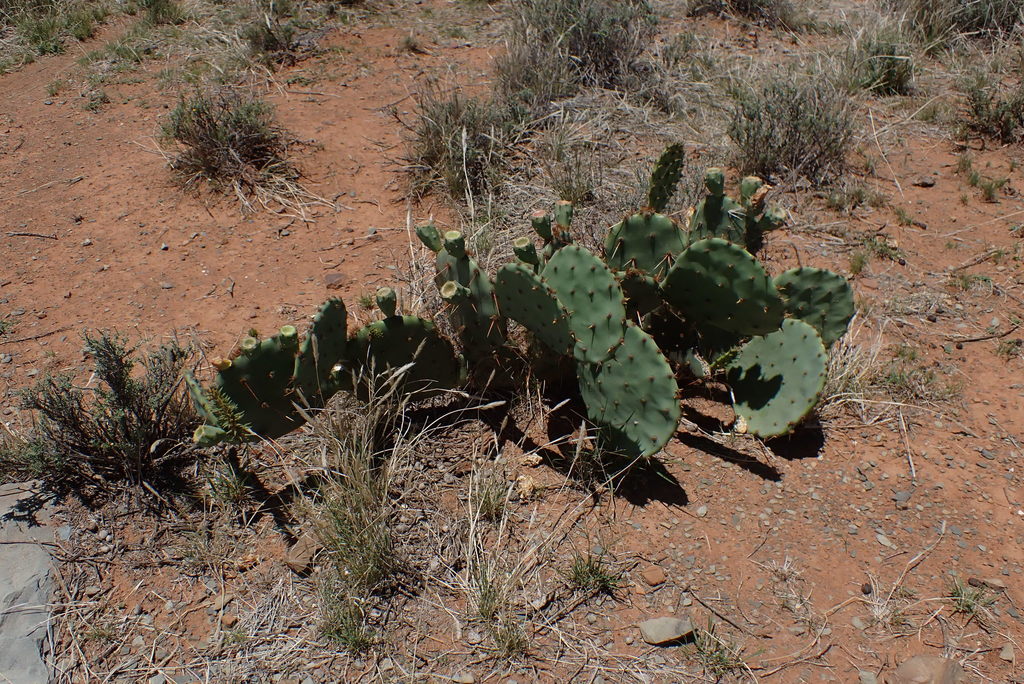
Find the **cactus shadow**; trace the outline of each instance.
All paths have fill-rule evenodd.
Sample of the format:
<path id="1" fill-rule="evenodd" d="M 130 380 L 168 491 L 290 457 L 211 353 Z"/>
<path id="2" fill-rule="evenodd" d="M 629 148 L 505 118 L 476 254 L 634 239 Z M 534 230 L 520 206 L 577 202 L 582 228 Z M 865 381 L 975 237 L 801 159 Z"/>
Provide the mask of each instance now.
<path id="1" fill-rule="evenodd" d="M 766 440 L 763 444 L 776 456 L 788 460 L 799 460 L 809 458 L 816 458 L 820 456 L 825 446 L 825 434 L 822 425 L 816 420 L 797 427 L 794 431 L 787 435 Z"/>
<path id="2" fill-rule="evenodd" d="M 659 459 L 638 459 L 598 449 L 579 450 L 574 439 L 585 419 L 585 409 L 581 399 L 576 398 L 562 404 L 548 416 L 547 434 L 548 442 L 557 446 L 538 451 L 548 466 L 595 492 L 599 489 L 609 488 L 614 495 L 622 497 L 633 505 L 642 506 L 652 502 L 658 502 L 668 505 L 686 506 L 690 499 L 680 483 Z"/>

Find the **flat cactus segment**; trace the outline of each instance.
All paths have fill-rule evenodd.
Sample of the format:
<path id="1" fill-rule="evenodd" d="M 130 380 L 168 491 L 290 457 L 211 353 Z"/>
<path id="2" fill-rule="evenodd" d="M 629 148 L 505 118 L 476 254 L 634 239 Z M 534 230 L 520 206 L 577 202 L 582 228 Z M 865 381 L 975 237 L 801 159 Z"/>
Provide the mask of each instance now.
<path id="1" fill-rule="evenodd" d="M 689 240 L 694 241 L 714 237 L 718 237 L 744 246 L 752 253 L 756 253 L 763 244 L 763 234 L 780 226 L 788 218 L 785 211 L 774 207 L 764 210 L 765 199 L 771 187 L 755 176 L 744 177 L 740 182 L 740 198 L 738 202 L 724 193 L 725 177 L 720 169 L 712 168 L 707 171 L 705 178 L 708 194 L 691 213 L 689 220 Z"/>
<path id="2" fill-rule="evenodd" d="M 698 203 L 690 218 L 689 229 L 689 240 L 694 241 L 715 237 L 720 238 L 739 244 L 745 244 L 747 230 L 746 211 L 742 205 L 726 195 L 711 193 Z"/>
<path id="3" fill-rule="evenodd" d="M 295 383 L 308 403 L 313 406 L 323 406 L 338 388 L 339 379 L 347 380 L 334 373 L 335 367 L 345 359 L 347 350 L 347 310 L 341 299 L 332 298 L 323 304 L 313 319 L 308 335 L 300 345 L 295 365 Z"/>
<path id="4" fill-rule="evenodd" d="M 774 284 L 781 294 L 787 311 L 790 315 L 811 325 L 818 331 L 827 348 L 844 335 L 855 310 L 853 291 L 847 280 L 832 271 L 809 267 L 801 267 L 786 271 L 774 279 Z"/>
<path id="5" fill-rule="evenodd" d="M 713 238 L 696 242 L 683 252 L 668 273 L 662 286 L 663 295 L 668 303 L 698 325 L 706 323 L 742 335 L 754 335 L 765 334 L 778 328 L 784 316 L 784 304 L 772 282 L 756 259 L 743 249 L 724 240 Z"/>
<path id="6" fill-rule="evenodd" d="M 369 324 L 358 331 L 349 342 L 351 361 L 364 370 L 364 392 L 367 374 L 377 374 L 413 363 L 412 368 L 407 371 L 401 382 L 402 392 L 427 392 L 451 388 L 459 384 L 463 376 L 462 364 L 450 343 L 438 334 L 435 326 L 431 321 L 414 316 L 399 316 L 395 315 Z"/>
<path id="7" fill-rule="evenodd" d="M 658 279 L 664 277 L 674 260 L 687 246 L 688 242 L 686 234 L 670 217 L 656 213 L 636 213 L 611 227 L 605 241 L 605 257 L 609 268 L 619 271 L 634 269 L 647 273 Z"/>
<path id="8" fill-rule="evenodd" d="M 304 420 L 295 408 L 293 403 L 300 401 L 294 390 L 293 379 L 297 351 L 294 338 L 289 335 L 276 335 L 271 338 L 244 345 L 244 351 L 233 359 L 229 366 L 225 365 L 217 374 L 214 387 L 243 417 L 252 433 L 270 439 L 282 436 L 302 425 Z"/>
<path id="9" fill-rule="evenodd" d="M 624 336 L 624 341 L 617 350 L 614 357 L 600 364 L 577 364 L 577 376 L 589 419 L 600 427 L 608 446 L 630 457 L 649 457 L 660 451 L 675 433 L 681 413 L 679 402 L 676 395 L 678 387 L 670 365 L 651 337 L 639 328 L 629 323 Z"/>
<path id="10" fill-rule="evenodd" d="M 614 275 L 601 260 L 584 248 L 576 245 L 567 245 L 555 253 L 547 263 L 542 273 L 543 278 L 554 292 L 558 301 L 569 314 L 568 323 L 575 340 L 573 355 L 579 361 L 586 363 L 598 363 L 609 358 L 622 342 L 625 325 L 625 300 L 621 289 Z"/>
<path id="11" fill-rule="evenodd" d="M 183 375 L 186 388 L 196 410 L 199 416 L 205 423 L 216 424 L 216 409 L 212 402 L 200 383 L 191 371 L 186 370 Z"/>
<path id="12" fill-rule="evenodd" d="M 375 294 L 375 299 L 378 309 L 383 313 L 385 317 L 391 317 L 395 315 L 397 304 L 397 294 L 391 287 L 380 287 Z"/>
<path id="13" fill-rule="evenodd" d="M 516 257 L 524 263 L 535 267 L 539 267 L 540 261 L 539 256 L 533 243 L 528 237 L 520 237 L 513 242 L 513 250 Z"/>
<path id="14" fill-rule="evenodd" d="M 439 232 L 433 223 L 428 223 L 416 227 L 415 231 L 417 236 L 425 246 L 435 253 L 440 251 L 443 247 L 443 241 Z"/>
<path id="15" fill-rule="evenodd" d="M 637 270 L 631 270 L 624 273 L 618 273 L 617 277 L 627 302 L 627 311 L 630 316 L 635 315 L 645 316 L 662 304 L 661 293 L 658 283 L 653 277 Z"/>
<path id="16" fill-rule="evenodd" d="M 548 284 L 530 268 L 521 264 L 507 264 L 498 270 L 495 285 L 495 294 L 501 315 L 516 321 L 523 325 L 554 352 L 565 355 L 570 354 L 576 343 L 570 332 L 567 313 Z"/>
<path id="17" fill-rule="evenodd" d="M 809 324 L 797 319 L 786 319 L 779 330 L 767 335 L 753 338 L 742 347 L 727 369 L 727 381 L 732 391 L 739 430 L 767 438 L 787 434 L 812 411 L 817 403 L 825 382 L 827 364 L 825 348 L 816 330 Z"/>
<path id="18" fill-rule="evenodd" d="M 685 160 L 684 146 L 680 143 L 675 143 L 667 147 L 659 158 L 652 172 L 648 193 L 648 205 L 654 212 L 663 212 L 674 192 L 681 176 L 683 164 Z"/>

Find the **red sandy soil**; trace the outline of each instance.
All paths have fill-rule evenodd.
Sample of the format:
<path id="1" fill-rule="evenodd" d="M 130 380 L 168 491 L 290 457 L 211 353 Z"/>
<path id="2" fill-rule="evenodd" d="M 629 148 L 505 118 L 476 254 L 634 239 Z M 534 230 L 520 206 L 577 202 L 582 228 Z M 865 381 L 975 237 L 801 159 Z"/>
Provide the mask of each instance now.
<path id="1" fill-rule="evenodd" d="M 946 653 L 969 663 L 972 681 L 1021 682 L 1021 666 L 998 657 L 1006 643 L 1024 660 L 1024 486 L 1020 475 L 1024 385 L 1021 358 L 1001 359 L 995 345 L 1024 313 L 1020 234 L 1009 229 L 1024 222 L 1020 147 L 973 151 L 976 168 L 1010 181 L 990 204 L 955 171 L 961 150 L 947 138 L 914 131 L 889 146 L 872 182 L 919 223 L 902 226 L 891 209 L 860 209 L 848 217 L 826 212 L 810 200 L 796 210 L 796 226 L 771 237 L 766 255 L 774 272 L 792 263 L 794 251 L 813 264 L 841 240 L 815 228 L 840 220 L 853 230 L 881 234 L 904 254 L 903 264 L 875 257 L 855 283 L 859 297 L 878 315 L 862 316 L 856 341 L 866 346 L 880 332 L 888 343 L 910 345 L 943 382 L 962 384 L 962 408 L 909 409 L 869 426 L 847 411 L 828 419 L 821 450 L 788 441 L 756 459 L 683 429 L 663 457 L 676 484 L 652 486 L 650 496 L 614 499 L 577 527 L 577 541 L 597 534 L 628 570 L 628 586 L 619 599 L 586 603 L 567 618 L 574 642 L 591 644 L 595 661 L 627 663 L 620 672 L 551 658 L 557 637 L 537 634 L 536 660 L 496 666 L 448 625 L 423 617 L 425 631 L 393 644 L 399 653 L 449 654 L 437 675 L 473 670 L 480 681 L 596 681 L 634 681 L 625 670 L 686 662 L 682 651 L 643 646 L 634 625 L 648 616 L 686 611 L 720 620 L 766 682 L 856 682 L 858 670 L 885 672 L 915 653 Z M 296 149 L 308 189 L 338 206 L 309 208 L 305 219 L 267 211 L 244 216 L 231 198 L 181 192 L 153 138 L 174 98 L 154 89 L 148 65 L 142 83 L 111 88 L 113 104 L 94 114 L 84 110 L 74 93 L 48 97 L 44 87 L 73 68 L 74 54 L 42 59 L 0 79 L 5 105 L 0 117 L 0 313 L 11 314 L 12 330 L 1 338 L 0 389 L 24 388 L 37 374 L 84 367 L 79 330 L 117 328 L 134 338 L 191 330 L 223 352 L 252 326 L 265 332 L 308 315 L 329 295 L 342 295 L 354 310 L 355 297 L 393 281 L 411 253 L 408 227 L 445 209 L 408 202 L 401 170 L 402 132 L 390 108 L 405 116 L 415 108 L 410 94 L 422 74 L 456 61 L 468 77 L 487 73 L 487 47 L 433 44 L 426 56 L 399 49 L 404 28 L 351 28 L 331 36 L 325 45 L 346 48 L 277 73 L 278 82 L 318 69 L 315 85 L 270 89 L 281 123 L 307 144 Z M 886 594 L 898 583 L 910 591 L 914 629 L 899 638 L 882 625 L 861 629 L 850 622 L 869 613 L 862 587 L 874 579 Z M 952 613 L 947 601 L 952 571 L 964 579 L 998 579 L 994 622 L 983 626 Z M 127 589 L 144 577 L 186 604 L 200 599 L 206 590 L 138 570 L 103 576 L 111 605 L 136 606 Z M 537 498 L 516 504 L 516 516 L 555 516 L 567 505 L 563 475 L 546 467 L 520 467 L 542 486 Z M 230 570 L 226 580 L 253 572 L 280 577 L 281 542 L 266 522 L 251 535 L 260 542 L 252 564 Z M 991 279 L 968 293 L 949 286 L 949 273 L 996 248 L 1006 253 L 961 269 Z M 193 638 L 210 627 L 207 614 L 194 629 L 163 614 L 155 594 L 145 599 L 159 620 Z M 788 560 L 801 574 L 787 589 L 767 567 Z M 352 682 L 382 675 L 369 656 L 346 674 Z M 127 545 L 148 543 L 130 520 L 114 531 Z M 901 314 L 893 303 L 931 294 L 930 303 Z M 652 588 L 640 573 L 657 566 L 668 580 Z M 317 682 L 340 676 L 324 664 L 310 670 Z M 875 126 L 898 125 L 901 117 L 878 110 Z M 804 660 L 776 673 L 772 665 Z"/>

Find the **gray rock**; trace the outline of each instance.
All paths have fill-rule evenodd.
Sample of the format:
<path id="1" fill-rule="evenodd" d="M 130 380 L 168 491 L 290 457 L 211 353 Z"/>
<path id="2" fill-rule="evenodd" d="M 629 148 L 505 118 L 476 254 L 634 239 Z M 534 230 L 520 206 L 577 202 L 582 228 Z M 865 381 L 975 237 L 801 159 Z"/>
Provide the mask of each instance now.
<path id="1" fill-rule="evenodd" d="M 966 681 L 966 676 L 962 667 L 954 661 L 943 657 L 931 655 L 919 655 L 911 658 L 900 665 L 889 680 L 889 684 L 960 684 Z"/>
<path id="2" fill-rule="evenodd" d="M 1001 649 L 999 653 L 999 658 L 1007 662 L 1013 663 L 1015 661 L 1015 657 L 1013 645 L 1010 643 L 1006 643 Z"/>
<path id="3" fill-rule="evenodd" d="M 867 671 L 858 671 L 859 680 L 859 684 L 877 684 L 877 677 L 874 673 Z"/>
<path id="4" fill-rule="evenodd" d="M 475 676 L 469 673 L 460 673 L 455 675 L 452 679 L 452 681 L 461 684 L 475 684 L 476 681 Z"/>
<path id="5" fill-rule="evenodd" d="M 0 545 L 0 680 L 12 684 L 34 684 L 49 681 L 50 675 L 46 662 L 49 646 L 46 627 L 49 617 L 47 606 L 51 590 L 51 560 L 48 551 L 39 542 L 53 542 L 53 530 L 49 527 L 50 509 L 48 504 L 35 512 L 28 501 L 39 491 L 36 483 L 0 485 L 0 541 L 6 542 Z"/>
<path id="6" fill-rule="evenodd" d="M 645 642 L 652 645 L 665 645 L 682 640 L 693 635 L 694 629 L 691 620 L 687 617 L 680 618 L 666 616 L 647 620 L 639 624 L 641 635 Z"/>

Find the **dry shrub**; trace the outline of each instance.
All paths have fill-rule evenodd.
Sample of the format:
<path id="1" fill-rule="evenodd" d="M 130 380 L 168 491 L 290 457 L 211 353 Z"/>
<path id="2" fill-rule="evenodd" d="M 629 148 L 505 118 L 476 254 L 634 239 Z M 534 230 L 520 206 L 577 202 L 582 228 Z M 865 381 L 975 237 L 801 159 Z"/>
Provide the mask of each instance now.
<path id="1" fill-rule="evenodd" d="M 222 89 L 208 92 L 198 91 L 188 98 L 181 99 L 163 127 L 164 138 L 176 144 L 177 152 L 170 164 L 188 187 L 205 180 L 216 190 L 230 189 L 240 196 L 293 194 L 298 173 L 288 159 L 289 136 L 275 122 L 272 106 L 257 98 Z"/>
<path id="2" fill-rule="evenodd" d="M 587 2 L 572 0 L 521 0 L 517 6 L 506 54 L 496 60 L 496 77 L 498 90 L 511 104 L 521 106 L 529 116 L 539 114 L 553 100 L 572 95 L 585 85 L 614 88 L 622 86 L 634 63 L 651 43 L 656 22 L 654 13 L 647 0 L 594 0 Z"/>
<path id="3" fill-rule="evenodd" d="M 854 134 L 852 107 L 848 97 L 826 81 L 785 76 L 765 81 L 762 85 L 739 92 L 728 133 L 738 151 L 737 164 L 742 172 L 767 177 L 788 174 L 806 178 L 816 183 L 830 182 L 841 176 L 845 169 Z"/>

